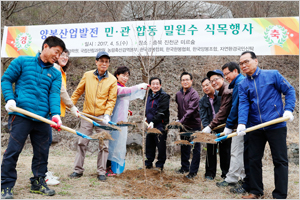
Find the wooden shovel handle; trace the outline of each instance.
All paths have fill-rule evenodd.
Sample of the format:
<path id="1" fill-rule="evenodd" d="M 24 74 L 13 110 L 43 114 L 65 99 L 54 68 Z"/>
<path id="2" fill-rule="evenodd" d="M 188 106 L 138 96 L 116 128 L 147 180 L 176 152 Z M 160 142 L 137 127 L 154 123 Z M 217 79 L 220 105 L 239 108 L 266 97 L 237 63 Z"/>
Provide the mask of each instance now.
<path id="1" fill-rule="evenodd" d="M 279 123 L 286 121 L 290 119 L 289 117 L 282 117 L 275 119 L 255 126 L 253 126 L 251 127 L 246 129 L 245 132 L 247 133 L 258 129 L 263 128 L 267 126 L 268 126 Z M 237 132 L 230 134 L 226 137 L 228 138 L 232 138 L 231 137 L 237 136 Z"/>
<path id="2" fill-rule="evenodd" d="M 218 126 L 211 130 L 216 130 L 220 128 L 222 128 L 226 126 L 226 123 L 222 124 Z"/>
<path id="3" fill-rule="evenodd" d="M 80 114 L 79 117 L 93 124 L 93 120 L 91 120 L 91 119 L 84 116 L 83 116 L 81 112 L 78 113 Z M 71 109 L 67 107 L 66 108 L 69 112 Z M 98 120 L 99 120 L 99 119 L 98 118 Z"/>
<path id="4" fill-rule="evenodd" d="M 40 116 L 28 111 L 18 107 L 9 107 L 10 110 L 20 113 L 25 115 L 36 119 L 51 125 L 57 125 L 56 123 L 50 120 Z M 60 128 L 61 129 L 65 130 L 74 134 L 77 135 L 76 131 L 75 130 L 65 126 L 61 125 Z"/>

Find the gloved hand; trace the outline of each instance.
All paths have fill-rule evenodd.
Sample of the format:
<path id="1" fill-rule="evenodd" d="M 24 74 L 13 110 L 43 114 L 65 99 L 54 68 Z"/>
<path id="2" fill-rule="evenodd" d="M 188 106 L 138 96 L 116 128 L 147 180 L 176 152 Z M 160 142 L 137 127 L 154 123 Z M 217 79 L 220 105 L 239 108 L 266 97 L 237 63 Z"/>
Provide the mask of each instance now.
<path id="1" fill-rule="evenodd" d="M 294 117 L 291 111 L 285 110 L 287 111 L 284 111 L 283 117 L 289 117 L 290 119 L 286 122 L 292 122 L 294 119 Z"/>
<path id="2" fill-rule="evenodd" d="M 76 117 L 78 118 L 80 115 L 78 110 L 76 106 L 74 106 L 70 109 L 71 113 L 72 114 Z"/>
<path id="3" fill-rule="evenodd" d="M 152 128 L 154 127 L 154 123 L 152 122 L 150 122 L 147 128 L 147 129 Z"/>
<path id="4" fill-rule="evenodd" d="M 178 118 L 176 121 L 177 122 L 179 122 Z"/>
<path id="5" fill-rule="evenodd" d="M 246 131 L 246 126 L 243 124 L 239 124 L 237 128 L 237 136 L 242 136 L 246 135 L 245 129 Z"/>
<path id="6" fill-rule="evenodd" d="M 201 131 L 204 133 L 211 133 L 211 128 L 208 126 L 206 127 Z"/>
<path id="7" fill-rule="evenodd" d="M 14 112 L 8 108 L 11 107 L 9 106 L 16 107 L 16 103 L 15 100 L 11 100 L 13 99 L 9 100 L 8 100 L 5 106 L 6 111 L 9 112 Z"/>
<path id="8" fill-rule="evenodd" d="M 108 124 L 108 123 L 110 120 L 110 116 L 107 114 L 105 114 L 103 119 L 103 123 Z"/>
<path id="9" fill-rule="evenodd" d="M 58 125 L 49 125 L 59 131 L 61 131 L 60 127 L 62 124 L 62 123 L 61 119 L 59 115 L 55 115 L 52 117 L 52 121 L 56 123 Z"/>
<path id="10" fill-rule="evenodd" d="M 147 86 L 148 87 L 150 86 L 146 83 L 142 83 L 137 86 L 142 89 L 147 90 Z"/>
<path id="11" fill-rule="evenodd" d="M 230 135 L 228 134 L 232 133 L 232 129 L 230 129 L 226 127 L 225 126 L 224 133 L 226 135 Z"/>

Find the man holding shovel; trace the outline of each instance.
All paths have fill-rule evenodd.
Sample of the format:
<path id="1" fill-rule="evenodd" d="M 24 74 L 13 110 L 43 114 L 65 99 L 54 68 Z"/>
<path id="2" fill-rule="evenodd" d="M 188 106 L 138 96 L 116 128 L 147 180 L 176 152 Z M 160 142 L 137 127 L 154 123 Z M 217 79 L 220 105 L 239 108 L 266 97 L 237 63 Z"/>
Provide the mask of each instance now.
<path id="1" fill-rule="evenodd" d="M 13 198 L 13 188 L 17 179 L 16 165 L 20 154 L 27 138 L 29 134 L 33 148 L 32 170 L 33 176 L 30 178 L 31 184 L 30 192 L 50 196 L 55 194 L 55 190 L 49 189 L 44 179 L 47 168 L 49 149 L 49 125 L 40 121 L 17 112 L 13 112 L 9 107 L 19 107 L 45 118 L 49 118 L 49 114 L 53 115 L 52 120 L 58 124 L 53 128 L 57 128 L 61 125 L 60 112 L 60 90 L 62 81 L 60 72 L 53 67 L 54 64 L 65 49 L 65 44 L 61 39 L 54 36 L 50 36 L 43 41 L 42 52 L 34 56 L 20 56 L 12 61 L 2 77 L 1 82 L 2 91 L 6 102 L 5 108 L 9 114 L 8 124 L 10 136 L 7 148 L 3 156 L 1 167 L 1 198 L 5 199 L 9 199 Z M 13 91 L 13 83 L 15 83 L 15 91 Z"/>
<path id="2" fill-rule="evenodd" d="M 92 115 L 100 119 L 96 123 L 103 125 L 108 125 L 112 113 L 116 102 L 117 96 L 117 80 L 114 75 L 113 75 L 107 71 L 110 63 L 110 58 L 107 52 L 102 51 L 97 53 L 95 62 L 98 69 L 86 72 L 71 97 L 74 105 L 76 104 L 80 96 L 85 92 L 85 98 L 83 108 L 83 112 Z M 82 176 L 84 171 L 83 165 L 84 163 L 85 155 L 89 141 L 89 139 L 79 138 L 78 142 L 77 153 L 75 158 L 74 167 L 74 172 L 69 176 L 72 178 L 78 178 Z M 99 149 L 98 153 L 97 166 L 98 180 L 105 181 L 106 179 L 105 172 L 106 174 L 106 167 L 108 155 L 108 151 L 109 141 L 105 140 L 103 145 L 99 144 Z M 80 132 L 86 135 L 93 135 L 93 124 L 81 118 L 81 123 Z M 102 128 L 96 127 L 95 126 L 96 132 L 101 132 Z"/>
<path id="3" fill-rule="evenodd" d="M 242 52 L 239 63 L 242 70 L 247 76 L 239 85 L 239 101 L 238 124 L 237 132 L 238 136 L 245 135 L 246 125 L 248 123 L 250 127 L 281 117 L 288 117 L 290 118 L 288 122 L 291 122 L 294 118 L 292 113 L 294 109 L 296 100 L 295 95 L 295 90 L 287 80 L 276 70 L 263 70 L 258 67 L 258 61 L 254 52 L 250 51 Z M 272 192 L 273 198 L 280 199 L 284 199 L 287 197 L 288 185 L 288 163 L 286 139 L 287 131 L 286 122 L 281 122 L 249 133 L 249 155 L 250 183 L 250 194 L 241 198 L 247 199 L 256 199 L 263 196 L 262 169 L 262 159 L 266 142 L 268 142 L 270 147 L 273 160 L 275 177 L 275 190 Z M 285 107 L 283 104 L 281 94 L 285 95 Z"/>
<path id="4" fill-rule="evenodd" d="M 145 165 L 147 169 L 153 168 L 153 162 L 155 158 L 156 148 L 157 146 L 158 152 L 157 161 L 155 164 L 156 169 L 162 172 L 166 159 L 166 147 L 167 131 L 165 131 L 165 127 L 169 122 L 169 118 L 170 114 L 169 111 L 170 95 L 165 92 L 162 88 L 161 79 L 157 77 L 151 77 L 149 81 L 150 87 L 146 105 L 146 119 L 149 124 L 147 128 L 156 128 L 160 130 L 163 134 L 153 134 L 149 133 L 146 137 L 146 154 L 147 160 L 145 161 Z"/>
<path id="5" fill-rule="evenodd" d="M 201 130 L 201 121 L 198 109 L 199 105 L 199 100 L 200 100 L 198 92 L 192 87 L 193 79 L 192 74 L 187 72 L 183 72 L 180 77 L 182 87 L 180 91 L 176 93 L 175 100 L 178 106 L 178 120 L 188 131 L 192 131 Z M 194 178 L 197 174 L 199 168 L 200 160 L 200 155 L 201 143 L 195 143 L 193 150 L 193 157 L 191 163 L 189 161 L 191 150 L 191 145 L 181 145 L 181 168 L 176 172 L 182 174 L 189 172 L 186 178 L 190 179 Z M 191 141 L 191 136 L 181 136 L 181 140 L 186 140 Z"/>
<path id="6" fill-rule="evenodd" d="M 244 137 L 233 137 L 232 139 L 231 148 L 230 167 L 225 179 L 223 182 L 218 182 L 217 185 L 219 187 L 225 187 L 232 183 L 238 187 L 232 188 L 229 190 L 234 193 L 244 193 L 249 190 L 249 186 L 248 181 L 245 180 L 246 174 L 245 175 L 244 158 Z M 240 68 L 238 64 L 234 62 L 230 62 L 225 64 L 222 68 L 225 78 L 229 84 L 229 89 L 233 89 L 232 98 L 232 106 L 228 117 L 226 121 L 226 126 L 224 130 L 225 135 L 232 133 L 237 126 L 238 120 L 238 106 L 239 102 L 238 93 L 238 84 L 245 78 L 240 72 Z M 243 180 L 246 181 L 243 188 L 240 184 L 236 184 L 239 180 Z"/>
<path id="7" fill-rule="evenodd" d="M 230 150 L 231 140 L 225 140 L 216 144 L 211 144 L 207 143 L 207 155 L 205 169 L 205 180 L 212 180 L 215 178 L 217 169 L 217 149 L 219 146 L 220 167 L 222 172 L 221 177 L 225 179 L 229 169 L 230 157 Z M 215 117 L 219 110 L 221 105 L 221 96 L 217 95 L 220 93 L 214 89 L 211 83 L 208 78 L 204 78 L 201 82 L 202 82 L 202 87 L 204 94 L 205 92 L 204 96 L 200 99 L 199 104 L 199 111 L 202 124 L 204 127 L 208 126 Z M 215 130 L 217 132 L 223 132 L 223 128 Z"/>
<path id="8" fill-rule="evenodd" d="M 221 96 L 221 104 L 218 112 L 209 124 L 202 131 L 202 132 L 207 133 L 211 133 L 212 129 L 213 129 L 219 125 L 224 124 L 230 112 L 232 104 L 232 90 L 228 88 L 228 84 L 224 80 L 224 76 L 222 71 L 217 69 L 217 70 L 210 71 L 207 73 L 207 77 L 208 77 L 214 89 L 218 91 L 218 96 Z M 230 161 L 230 157 L 231 139 L 228 140 L 230 141 L 226 141 L 226 155 L 228 156 L 226 160 L 226 166 L 225 168 L 229 169 Z M 222 178 L 225 178 L 224 174 L 222 172 Z M 236 185 L 234 184 L 229 184 L 232 185 Z"/>

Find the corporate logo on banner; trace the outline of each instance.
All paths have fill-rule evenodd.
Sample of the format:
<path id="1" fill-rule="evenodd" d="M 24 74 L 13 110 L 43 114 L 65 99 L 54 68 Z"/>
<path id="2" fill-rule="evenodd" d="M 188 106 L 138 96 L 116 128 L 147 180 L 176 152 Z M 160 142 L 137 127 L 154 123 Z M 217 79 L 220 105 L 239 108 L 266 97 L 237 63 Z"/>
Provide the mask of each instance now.
<path id="1" fill-rule="evenodd" d="M 275 45 L 279 45 L 277 46 L 283 47 L 283 45 L 286 41 L 288 37 L 287 31 L 288 30 L 283 27 L 279 25 L 269 25 L 271 26 L 267 27 L 264 33 L 264 37 L 266 42 L 269 44 L 269 47 Z M 293 37 L 294 35 L 292 34 L 289 36 Z"/>
<path id="2" fill-rule="evenodd" d="M 19 34 L 18 34 L 15 40 L 15 47 L 17 47 L 18 51 L 22 49 L 26 50 L 30 47 L 32 40 L 32 38 L 30 34 L 28 33 L 21 33 Z"/>

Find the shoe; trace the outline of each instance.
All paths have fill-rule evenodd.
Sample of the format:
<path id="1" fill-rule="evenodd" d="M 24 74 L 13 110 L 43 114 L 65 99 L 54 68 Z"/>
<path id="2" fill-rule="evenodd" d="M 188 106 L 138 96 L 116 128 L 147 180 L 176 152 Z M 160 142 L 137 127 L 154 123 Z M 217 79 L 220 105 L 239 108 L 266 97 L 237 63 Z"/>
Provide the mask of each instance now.
<path id="1" fill-rule="evenodd" d="M 111 177 L 117 175 L 114 173 L 113 172 L 111 169 L 109 169 L 107 170 L 105 175 L 108 177 Z"/>
<path id="2" fill-rule="evenodd" d="M 197 174 L 198 173 L 190 173 L 186 176 L 185 177 L 189 179 L 193 179 Z"/>
<path id="3" fill-rule="evenodd" d="M 49 189 L 43 177 L 39 177 L 38 180 L 35 180 L 32 182 L 30 192 L 32 193 L 43 194 L 41 195 L 51 196 L 55 195 L 55 191 L 51 189 Z"/>
<path id="4" fill-rule="evenodd" d="M 225 181 L 221 182 L 217 182 L 216 185 L 219 187 L 223 187 L 232 186 L 236 186 L 237 183 L 229 183 Z"/>
<path id="5" fill-rule="evenodd" d="M 240 194 L 246 194 L 247 192 L 241 185 L 237 184 L 238 185 L 234 188 L 231 188 L 230 191 L 231 193 Z"/>
<path id="6" fill-rule="evenodd" d="M 205 176 L 205 179 L 208 180 L 213 180 L 215 179 L 211 176 Z"/>
<path id="7" fill-rule="evenodd" d="M 189 172 L 189 171 L 184 170 L 181 168 L 175 172 L 178 174 L 183 174 Z"/>
<path id="8" fill-rule="evenodd" d="M 97 180 L 104 181 L 106 180 L 106 176 L 104 175 L 99 175 L 97 178 L 99 179 Z"/>
<path id="9" fill-rule="evenodd" d="M 13 199 L 13 188 L 9 188 L 7 187 L 6 189 L 2 189 L 1 192 L 1 199 Z"/>
<path id="10" fill-rule="evenodd" d="M 163 171 L 163 167 L 157 167 L 153 168 L 153 170 L 161 172 Z"/>
<path id="11" fill-rule="evenodd" d="M 52 172 L 47 172 L 46 175 L 48 176 L 45 177 L 45 181 L 47 184 L 48 185 L 57 185 L 61 182 L 57 180 L 58 177 L 55 178 L 52 174 Z"/>
<path id="12" fill-rule="evenodd" d="M 53 178 L 54 179 L 59 180 L 59 177 L 53 175 L 53 172 L 48 171 L 46 174 L 46 177 L 49 176 Z"/>
<path id="13" fill-rule="evenodd" d="M 150 166 L 146 166 L 146 169 L 150 169 L 154 167 L 152 165 Z"/>
<path id="14" fill-rule="evenodd" d="M 82 176 L 84 174 L 79 174 L 75 172 L 74 172 L 70 175 L 68 176 L 71 178 L 78 178 Z"/>
<path id="15" fill-rule="evenodd" d="M 247 195 L 249 196 L 242 196 L 243 199 L 259 199 L 263 198 L 263 196 L 252 194 Z"/>

